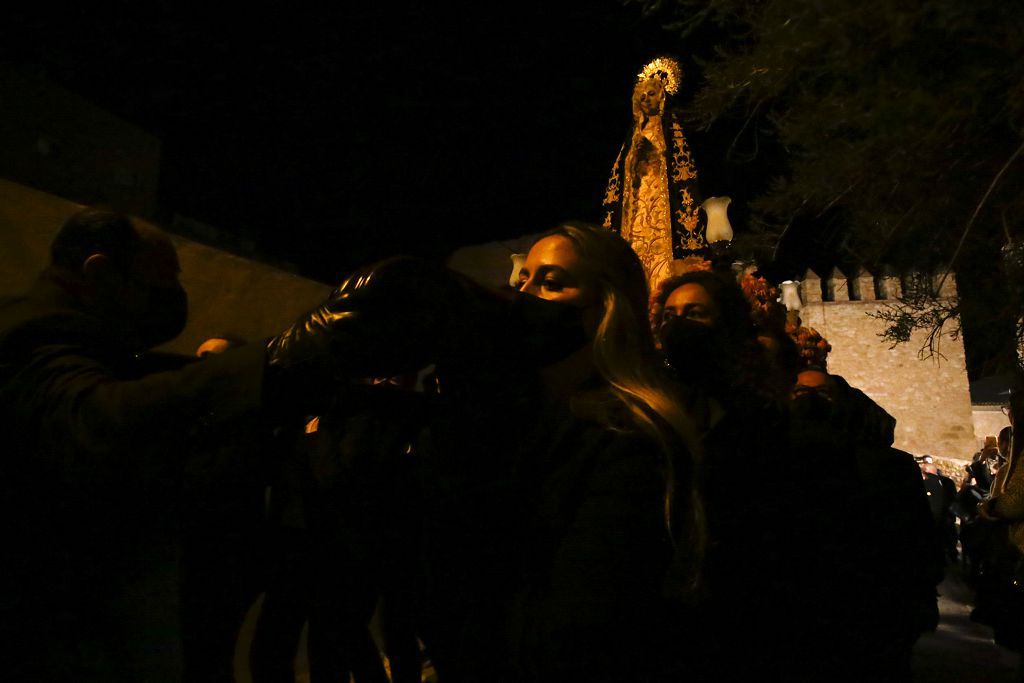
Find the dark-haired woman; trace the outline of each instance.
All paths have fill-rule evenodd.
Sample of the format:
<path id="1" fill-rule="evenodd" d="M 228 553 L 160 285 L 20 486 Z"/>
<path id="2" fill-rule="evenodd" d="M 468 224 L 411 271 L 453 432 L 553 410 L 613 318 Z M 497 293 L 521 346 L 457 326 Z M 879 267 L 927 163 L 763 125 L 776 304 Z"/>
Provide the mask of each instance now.
<path id="1" fill-rule="evenodd" d="M 704 459 L 700 486 L 704 494 L 709 542 L 705 567 L 710 600 L 704 649 L 716 663 L 713 674 L 705 672 L 708 678 L 770 680 L 782 676 L 775 660 L 784 607 L 776 602 L 785 577 L 781 575 L 782 539 L 786 537 L 784 464 L 787 460 L 785 402 L 790 387 L 770 363 L 741 288 L 730 275 L 709 271 L 692 271 L 663 281 L 651 303 L 651 318 L 666 358 L 679 380 L 710 400 L 715 419 L 703 441 Z M 744 657 L 732 657 L 736 643 L 742 643 Z"/>
<path id="2" fill-rule="evenodd" d="M 769 355 L 759 338 L 759 331 L 751 315 L 750 305 L 736 281 L 730 275 L 709 271 L 693 271 L 664 280 L 651 303 L 651 319 L 664 351 L 679 378 L 688 383 L 696 385 L 722 403 L 752 400 L 768 403 L 784 403 L 794 378 L 782 375 L 769 361 Z"/>

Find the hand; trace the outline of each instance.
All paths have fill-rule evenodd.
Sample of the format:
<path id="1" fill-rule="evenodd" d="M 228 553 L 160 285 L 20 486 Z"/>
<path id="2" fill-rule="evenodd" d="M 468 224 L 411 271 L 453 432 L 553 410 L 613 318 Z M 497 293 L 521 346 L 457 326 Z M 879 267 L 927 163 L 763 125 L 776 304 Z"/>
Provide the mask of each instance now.
<path id="1" fill-rule="evenodd" d="M 976 509 L 979 518 L 988 521 L 997 521 L 996 517 L 992 516 L 989 505 L 991 503 L 991 499 L 986 499 L 978 502 Z"/>

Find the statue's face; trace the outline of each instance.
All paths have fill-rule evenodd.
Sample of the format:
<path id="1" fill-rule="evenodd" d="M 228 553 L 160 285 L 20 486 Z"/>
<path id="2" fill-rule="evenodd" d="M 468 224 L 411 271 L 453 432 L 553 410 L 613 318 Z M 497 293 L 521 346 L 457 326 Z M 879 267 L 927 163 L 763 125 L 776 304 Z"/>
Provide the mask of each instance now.
<path id="1" fill-rule="evenodd" d="M 633 97 L 635 106 L 643 113 L 648 116 L 658 115 L 662 113 L 665 95 L 664 84 L 660 78 L 653 77 L 640 82 L 635 86 Z"/>

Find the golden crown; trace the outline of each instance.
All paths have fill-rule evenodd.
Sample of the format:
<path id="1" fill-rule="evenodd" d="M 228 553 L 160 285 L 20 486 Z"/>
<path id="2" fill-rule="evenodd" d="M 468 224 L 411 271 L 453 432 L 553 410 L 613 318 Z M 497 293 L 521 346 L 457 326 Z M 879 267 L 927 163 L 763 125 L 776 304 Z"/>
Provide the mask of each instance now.
<path id="1" fill-rule="evenodd" d="M 637 74 L 637 81 L 640 82 L 655 77 L 661 78 L 664 82 L 666 92 L 673 95 L 677 93 L 682 79 L 682 71 L 678 62 L 670 57 L 661 56 L 654 59 L 643 67 L 641 71 Z"/>

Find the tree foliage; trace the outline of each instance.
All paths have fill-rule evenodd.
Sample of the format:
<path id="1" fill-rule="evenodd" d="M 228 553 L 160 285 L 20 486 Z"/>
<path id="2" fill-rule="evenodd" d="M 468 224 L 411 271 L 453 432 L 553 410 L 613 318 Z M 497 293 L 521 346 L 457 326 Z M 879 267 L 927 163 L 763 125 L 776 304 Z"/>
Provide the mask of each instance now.
<path id="1" fill-rule="evenodd" d="M 899 344 L 910 342 L 915 331 L 924 330 L 926 334 L 919 352 L 919 357 L 942 356 L 941 345 L 943 335 L 948 334 L 955 340 L 962 332 L 959 301 L 955 298 L 938 297 L 935 286 L 935 280 L 929 274 L 913 273 L 905 282 L 901 298 L 894 302 L 888 302 L 877 312 L 869 315 L 886 323 L 886 328 L 881 335 L 883 339 L 892 343 L 892 348 Z"/>
<path id="2" fill-rule="evenodd" d="M 835 258 L 876 267 L 884 262 L 900 268 L 973 267 L 964 260 L 995 254 L 1008 236 L 1024 236 L 1024 13 L 1018 4 L 1001 0 L 831 0 L 638 0 L 646 14 L 657 16 L 680 37 L 680 52 L 688 45 L 711 45 L 696 58 L 703 74 L 688 111 L 693 124 L 704 130 L 725 129 L 732 140 L 725 152 L 729 163 L 739 165 L 765 159 L 765 149 L 775 149 L 764 184 L 747 196 L 751 211 L 750 230 L 776 254 L 793 240 L 794 225 L 813 230 L 840 222 L 843 232 Z M 928 309 L 925 298 L 897 315 L 897 337 L 910 328 L 927 328 L 949 311 Z M 1021 312 L 1019 300 L 998 314 L 1016 326 Z"/>

